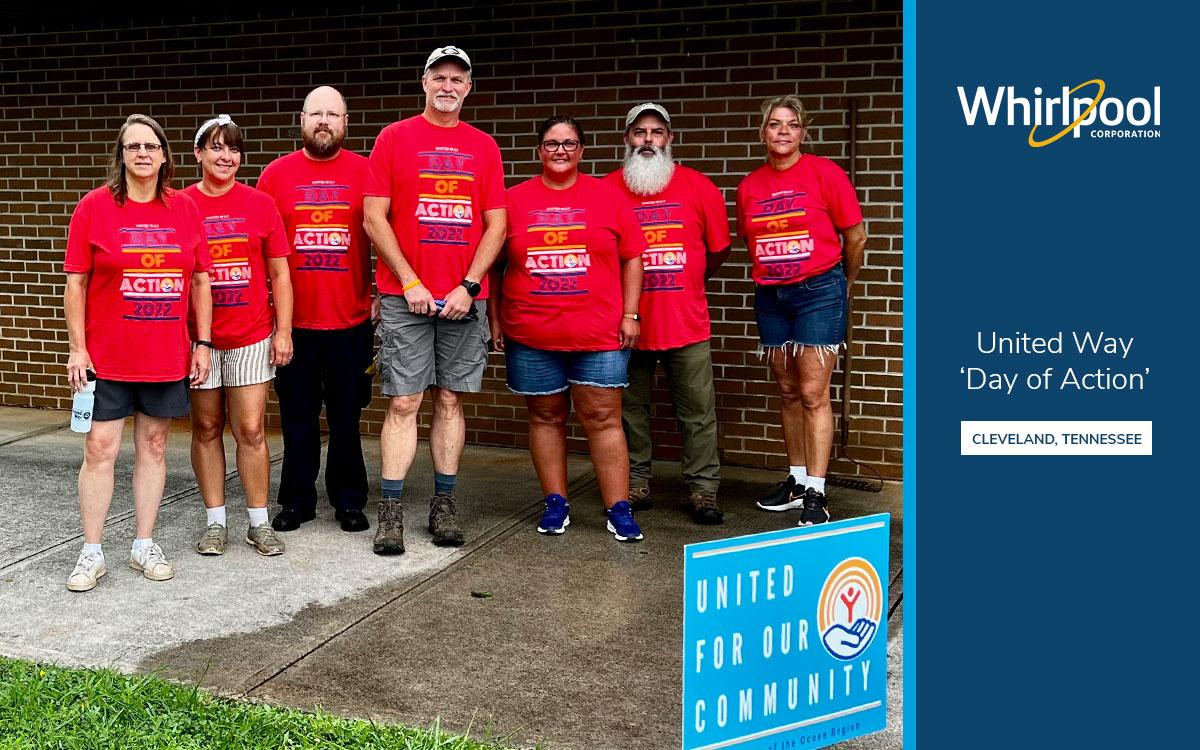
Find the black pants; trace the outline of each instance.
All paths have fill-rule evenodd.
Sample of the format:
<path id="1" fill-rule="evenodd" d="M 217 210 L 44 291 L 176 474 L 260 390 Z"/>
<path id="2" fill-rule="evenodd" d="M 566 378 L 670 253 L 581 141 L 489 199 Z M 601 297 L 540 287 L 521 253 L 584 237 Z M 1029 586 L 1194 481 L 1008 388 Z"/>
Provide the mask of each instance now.
<path id="1" fill-rule="evenodd" d="M 366 505 L 368 485 L 361 444 L 360 421 L 362 408 L 370 401 L 372 377 L 366 374 L 373 352 L 373 328 L 369 320 L 360 325 L 344 330 L 293 329 L 294 359 L 289 365 L 276 369 L 275 388 L 279 399 L 284 445 L 284 454 L 278 500 L 283 507 L 315 508 L 317 499 L 315 484 L 320 470 L 320 413 L 324 403 L 329 430 L 329 439 L 325 481 L 329 501 L 337 509 L 363 509 Z"/>

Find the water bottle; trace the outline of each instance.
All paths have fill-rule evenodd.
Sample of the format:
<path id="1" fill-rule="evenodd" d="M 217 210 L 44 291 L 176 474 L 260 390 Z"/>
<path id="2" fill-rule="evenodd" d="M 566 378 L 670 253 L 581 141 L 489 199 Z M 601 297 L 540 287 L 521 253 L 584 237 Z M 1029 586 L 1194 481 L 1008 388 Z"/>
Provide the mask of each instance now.
<path id="1" fill-rule="evenodd" d="M 88 371 L 87 376 L 87 381 L 83 390 L 74 393 L 72 407 L 71 430 L 78 433 L 89 433 L 92 427 L 92 415 L 95 398 L 94 394 L 96 386 L 94 373 Z"/>

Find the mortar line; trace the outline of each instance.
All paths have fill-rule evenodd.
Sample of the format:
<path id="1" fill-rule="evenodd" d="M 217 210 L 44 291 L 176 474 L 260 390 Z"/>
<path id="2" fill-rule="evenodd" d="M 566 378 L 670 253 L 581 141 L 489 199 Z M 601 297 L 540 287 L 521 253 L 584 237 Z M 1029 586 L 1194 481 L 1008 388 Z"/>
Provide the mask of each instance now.
<path id="1" fill-rule="evenodd" d="M 493 548 L 496 542 L 505 540 L 515 534 L 544 504 L 539 499 L 512 516 L 509 524 L 502 528 L 498 524 L 491 533 L 485 533 L 474 543 L 467 546 L 459 557 L 444 567 L 435 569 L 423 577 L 409 584 L 396 594 L 349 623 L 339 628 L 324 639 L 266 677 L 240 692 L 237 697 L 250 698 L 250 693 L 258 690 L 333 641 L 389 606 L 403 599 L 416 598 L 459 567 L 466 561 L 482 552 Z M 583 475 L 568 486 L 568 496 L 576 497 L 598 483 L 594 470 Z"/>

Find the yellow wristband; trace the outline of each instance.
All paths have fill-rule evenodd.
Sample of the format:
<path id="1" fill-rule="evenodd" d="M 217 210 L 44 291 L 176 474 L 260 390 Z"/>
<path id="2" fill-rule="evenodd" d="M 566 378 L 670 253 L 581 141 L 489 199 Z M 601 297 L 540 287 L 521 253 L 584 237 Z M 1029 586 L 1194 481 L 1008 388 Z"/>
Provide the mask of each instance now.
<path id="1" fill-rule="evenodd" d="M 403 286 L 402 291 L 406 292 L 422 284 L 421 279 L 415 279 L 415 280 L 406 285 Z"/>

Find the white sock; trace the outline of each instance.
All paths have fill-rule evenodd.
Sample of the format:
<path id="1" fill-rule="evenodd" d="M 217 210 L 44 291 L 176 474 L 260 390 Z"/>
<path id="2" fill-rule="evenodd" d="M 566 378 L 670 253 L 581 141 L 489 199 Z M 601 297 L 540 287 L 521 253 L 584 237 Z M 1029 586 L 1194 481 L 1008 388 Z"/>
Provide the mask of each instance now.
<path id="1" fill-rule="evenodd" d="M 81 554 L 83 555 L 90 554 L 98 554 L 103 556 L 102 545 L 98 543 L 96 544 L 84 543 Z"/>
<path id="2" fill-rule="evenodd" d="M 135 538 L 132 545 L 132 551 L 135 552 L 141 551 L 149 548 L 154 543 L 152 538 L 139 539 Z"/>
<path id="3" fill-rule="evenodd" d="M 256 527 L 264 525 L 268 522 L 268 508 L 248 508 L 249 524 L 252 527 Z"/>
<path id="4" fill-rule="evenodd" d="M 795 478 L 797 487 L 808 487 L 807 483 L 809 478 L 806 472 L 806 466 L 802 465 L 790 465 L 790 475 Z"/>
<path id="5" fill-rule="evenodd" d="M 215 523 L 224 526 L 226 525 L 226 509 L 224 505 L 214 508 L 206 508 L 207 524 L 211 525 Z"/>
<path id="6" fill-rule="evenodd" d="M 815 490 L 823 494 L 825 490 L 825 484 L 826 480 L 825 477 L 817 477 L 809 476 L 807 479 L 807 487 Z"/>

